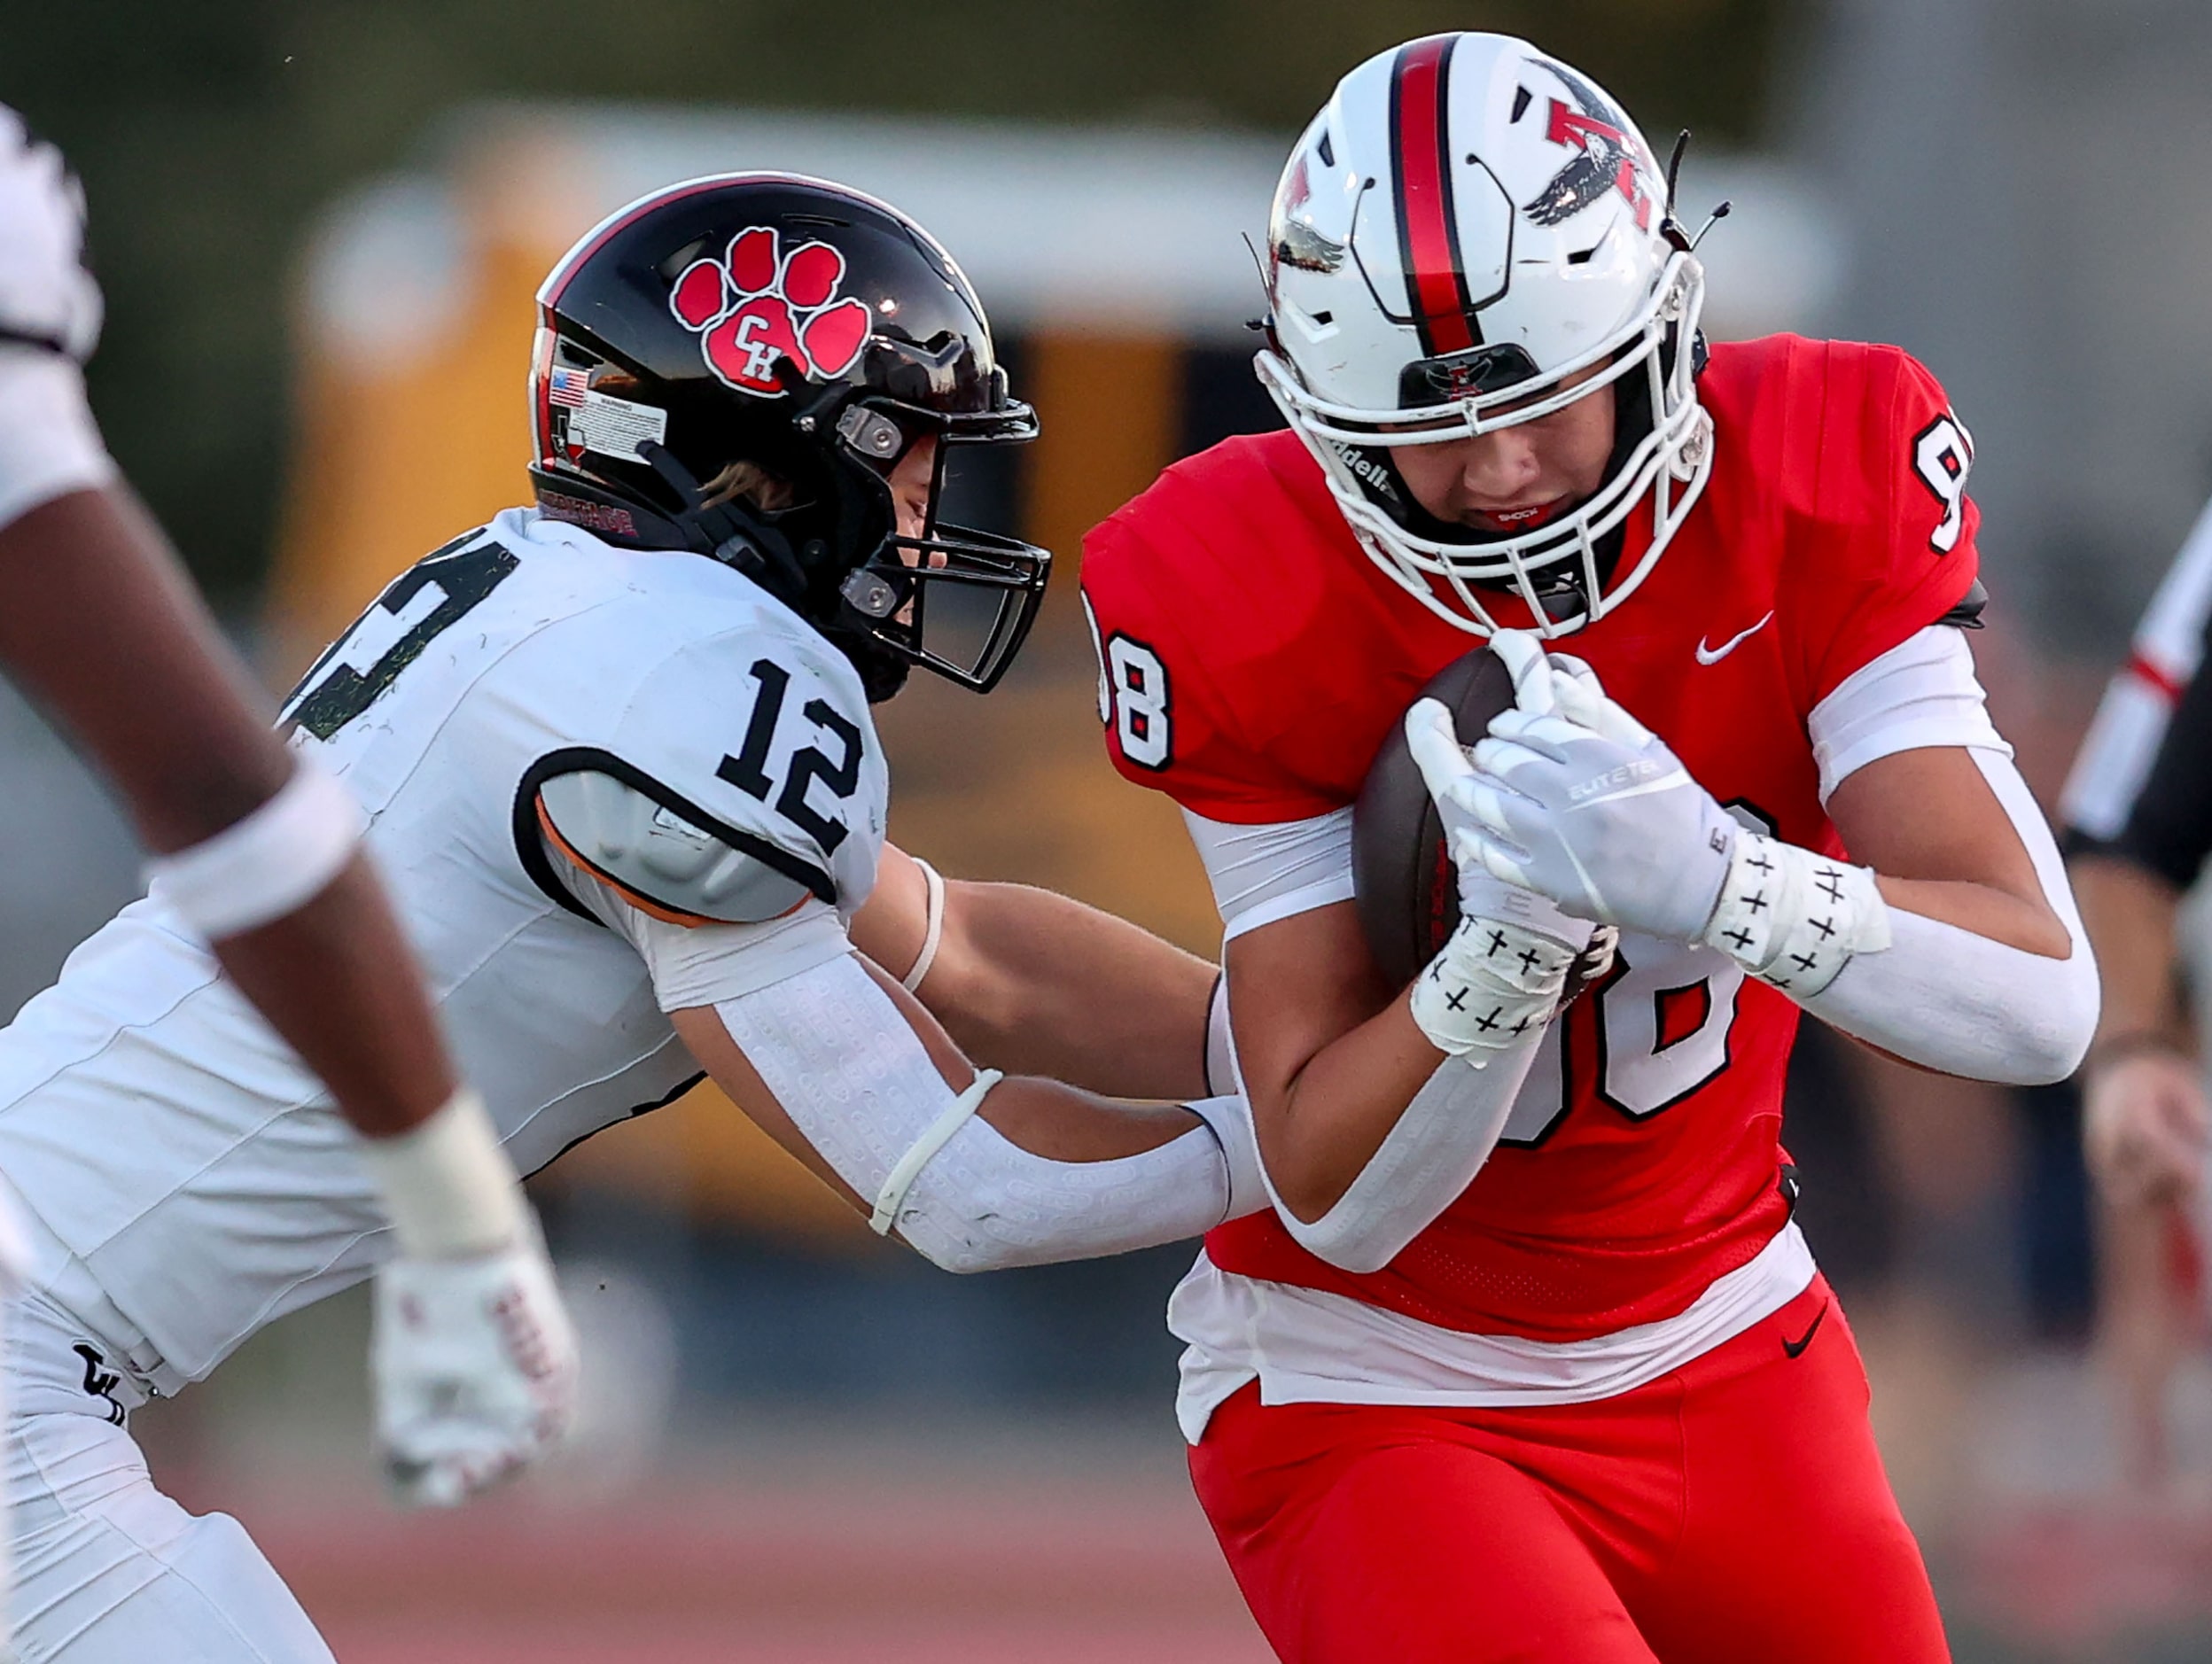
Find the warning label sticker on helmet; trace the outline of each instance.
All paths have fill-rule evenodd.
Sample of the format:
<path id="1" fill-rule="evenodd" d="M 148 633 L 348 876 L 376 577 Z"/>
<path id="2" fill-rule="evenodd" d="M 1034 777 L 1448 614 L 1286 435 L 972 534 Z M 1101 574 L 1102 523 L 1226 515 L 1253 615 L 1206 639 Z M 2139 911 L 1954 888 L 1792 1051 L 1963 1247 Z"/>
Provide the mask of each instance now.
<path id="1" fill-rule="evenodd" d="M 585 390 L 580 403 L 560 401 L 566 410 L 566 442 L 572 455 L 592 451 L 627 460 L 635 458 L 638 446 L 644 441 L 665 442 L 668 413 L 663 408 L 628 400 L 595 391 Z"/>

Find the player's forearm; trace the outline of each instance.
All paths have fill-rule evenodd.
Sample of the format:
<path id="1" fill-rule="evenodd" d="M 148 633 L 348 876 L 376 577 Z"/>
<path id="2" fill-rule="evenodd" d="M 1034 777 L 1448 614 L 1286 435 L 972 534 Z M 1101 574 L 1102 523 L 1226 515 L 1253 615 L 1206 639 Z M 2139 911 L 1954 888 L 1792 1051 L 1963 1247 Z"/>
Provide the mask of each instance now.
<path id="1" fill-rule="evenodd" d="M 200 846 L 266 808 L 299 765 L 267 724 L 264 704 L 167 550 L 160 531 L 122 486 L 115 486 L 58 497 L 0 529 L 0 657 L 99 760 L 127 800 L 147 845 L 163 854 Z M 217 936 L 214 949 L 226 971 L 331 1091 L 356 1128 L 374 1137 L 413 1127 L 451 1097 L 455 1079 L 399 929 L 375 875 L 358 857 L 300 905 L 253 928 Z"/>
<path id="2" fill-rule="evenodd" d="M 57 497 L 0 528 L 0 657 L 32 697 L 91 753 L 121 792 L 147 846 L 164 852 L 198 844 L 245 817 L 276 794 L 292 770 L 292 759 L 269 727 L 267 703 L 222 636 L 156 525 L 123 486 L 119 484 Z"/>
<path id="3" fill-rule="evenodd" d="M 1890 907 L 1956 927 L 1998 944 L 2041 958 L 2064 960 L 2071 950 L 2066 928 L 2040 893 L 2027 897 L 1976 883 L 1899 878 L 1877 872 L 1876 883 Z"/>
<path id="4" fill-rule="evenodd" d="M 1415 1025 L 1402 996 L 1383 1011 L 1321 1047 L 1294 1070 L 1279 1075 L 1247 1061 L 1245 1069 L 1258 1147 L 1273 1192 L 1281 1208 L 1298 1222 L 1318 1221 L 1340 1201 L 1368 1166 L 1445 1058 Z"/>
<path id="5" fill-rule="evenodd" d="M 2122 858 L 2084 854 L 2070 863 L 2069 873 L 2083 921 L 2096 955 L 2103 989 L 2103 1007 L 2097 1030 L 2098 1043 L 2123 1037 L 2178 1036 L 2179 1003 L 2176 978 L 2175 923 L 2180 896 L 2165 878 Z"/>
<path id="6" fill-rule="evenodd" d="M 1186 1099 L 1206 1096 L 1205 1053 L 1208 1006 L 1217 971 L 1213 966 L 1118 918 L 1048 890 L 1015 884 L 947 882 L 943 946 L 919 994 L 970 1057 L 1009 1072 L 1048 1077 L 1108 1096 L 1143 1099 Z"/>

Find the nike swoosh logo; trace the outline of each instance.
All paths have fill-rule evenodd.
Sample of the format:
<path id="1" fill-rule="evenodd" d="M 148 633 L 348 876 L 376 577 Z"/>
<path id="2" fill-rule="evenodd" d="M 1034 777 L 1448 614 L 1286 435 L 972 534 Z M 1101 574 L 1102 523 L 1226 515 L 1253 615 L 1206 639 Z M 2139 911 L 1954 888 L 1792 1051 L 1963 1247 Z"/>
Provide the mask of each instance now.
<path id="1" fill-rule="evenodd" d="M 1782 1341 L 1782 1347 L 1788 1357 L 1794 1360 L 1799 1357 L 1811 1343 L 1825 1318 L 1829 1306 L 1825 1302 L 1802 1338 L 1793 1343 L 1785 1337 Z"/>
<path id="2" fill-rule="evenodd" d="M 1746 640 L 1765 626 L 1775 615 L 1771 611 L 1753 625 L 1732 638 L 1717 649 L 1708 649 L 1702 635 L 1695 649 L 1695 657 L 1699 665 L 1710 665 L 1725 657 Z"/>

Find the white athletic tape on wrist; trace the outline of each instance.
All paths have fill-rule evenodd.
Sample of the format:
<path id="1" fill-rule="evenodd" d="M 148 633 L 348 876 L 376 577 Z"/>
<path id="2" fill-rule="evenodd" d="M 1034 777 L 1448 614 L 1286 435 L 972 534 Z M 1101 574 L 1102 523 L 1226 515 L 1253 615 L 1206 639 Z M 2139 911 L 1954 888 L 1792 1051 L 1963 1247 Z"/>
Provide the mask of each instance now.
<path id="1" fill-rule="evenodd" d="M 1763 981 L 1802 1001 L 1826 989 L 1855 953 L 1879 952 L 1889 945 L 1889 917 L 1872 870 L 1745 830 L 1735 838 L 1727 875 L 1702 938 Z"/>
<path id="2" fill-rule="evenodd" d="M 899 1160 L 885 1178 L 876 1197 L 869 1226 L 877 1235 L 887 1235 L 895 1224 L 907 1194 L 925 1166 L 938 1155 L 980 1107 L 988 1092 L 1004 1077 L 1000 1070 L 978 1069 L 970 1083 Z"/>
<path id="3" fill-rule="evenodd" d="M 361 1155 L 383 1199 L 401 1257 L 450 1261 L 495 1252 L 516 1244 L 526 1230 L 526 1210 L 519 1184 L 480 1096 L 465 1086 L 423 1123 L 394 1137 L 361 1139 Z"/>
<path id="4" fill-rule="evenodd" d="M 214 941 L 281 919 L 315 896 L 348 864 L 367 827 L 366 815 L 345 786 L 325 770 L 302 757 L 286 783 L 269 800 L 233 825 L 193 846 L 148 860 L 144 871 L 151 892 L 208 941 Z"/>
<path id="5" fill-rule="evenodd" d="M 1199 1235 L 1226 1217 L 1233 1186 L 1225 1162 L 1227 1124 L 1201 1111 L 1215 1131 L 1196 1129 L 1138 1155 L 1095 1162 L 1061 1162 L 1022 1149 L 976 1115 L 962 1113 L 948 1140 L 920 1163 L 898 1208 L 892 1228 L 907 1244 L 942 1269 L 967 1272 L 1117 1253 Z M 954 1095 L 904 1015 L 854 954 L 849 954 L 713 1007 L 723 1026 L 797 1129 L 858 1197 L 880 1198 L 898 1169 L 948 1114 Z"/>
<path id="6" fill-rule="evenodd" d="M 1415 1023 L 1438 1049 L 1482 1068 L 1492 1055 L 1547 1022 L 1557 1005 L 1569 970 L 1581 949 L 1511 921 L 1464 917 L 1447 943 L 1414 984 L 1410 1007 Z"/>
<path id="7" fill-rule="evenodd" d="M 940 945 L 946 901 L 945 886 L 942 877 L 930 863 L 915 857 L 924 880 L 926 895 L 925 909 L 926 920 L 924 938 L 918 955 L 900 984 L 909 992 L 916 992 L 932 965 Z"/>
<path id="8" fill-rule="evenodd" d="M 72 493 L 105 486 L 118 477 L 86 400 L 82 370 L 69 360 L 42 349 L 0 345 L 0 529 L 50 501 Z"/>

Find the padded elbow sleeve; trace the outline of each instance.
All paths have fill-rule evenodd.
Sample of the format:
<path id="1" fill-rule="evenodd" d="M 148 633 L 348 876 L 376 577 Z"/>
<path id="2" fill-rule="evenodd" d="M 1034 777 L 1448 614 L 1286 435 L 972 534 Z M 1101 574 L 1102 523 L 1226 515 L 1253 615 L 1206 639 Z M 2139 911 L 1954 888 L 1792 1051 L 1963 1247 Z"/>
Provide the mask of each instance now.
<path id="1" fill-rule="evenodd" d="M 1227 1215 L 1232 1187 L 1222 1141 L 1203 1126 L 1136 1155 L 1092 1162 L 1062 1162 L 1025 1151 L 975 1116 L 948 1116 L 967 1096 L 972 1111 L 983 1094 L 959 1094 L 946 1084 L 906 1018 L 851 954 L 714 1007 L 725 1028 L 799 1131 L 843 1180 L 863 1198 L 877 1198 L 889 1215 L 884 1224 L 934 1264 L 951 1271 L 972 1271 L 1102 1256 L 1199 1235 Z M 907 1159 L 919 1146 L 924 1156 L 917 1168 Z M 886 1191 L 895 1173 L 906 1181 Z"/>

